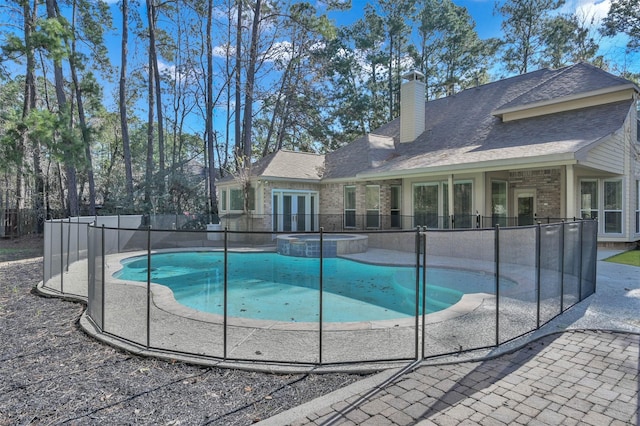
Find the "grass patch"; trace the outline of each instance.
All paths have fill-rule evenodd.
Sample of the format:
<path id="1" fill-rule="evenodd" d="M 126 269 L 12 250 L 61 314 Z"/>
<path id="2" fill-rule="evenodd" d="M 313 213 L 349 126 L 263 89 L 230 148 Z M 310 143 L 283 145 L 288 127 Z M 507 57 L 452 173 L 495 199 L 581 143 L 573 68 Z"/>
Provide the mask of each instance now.
<path id="1" fill-rule="evenodd" d="M 632 250 L 621 253 L 605 259 L 606 261 L 611 262 L 629 265 L 636 266 L 640 267 L 640 250 L 636 249 L 637 250 Z"/>

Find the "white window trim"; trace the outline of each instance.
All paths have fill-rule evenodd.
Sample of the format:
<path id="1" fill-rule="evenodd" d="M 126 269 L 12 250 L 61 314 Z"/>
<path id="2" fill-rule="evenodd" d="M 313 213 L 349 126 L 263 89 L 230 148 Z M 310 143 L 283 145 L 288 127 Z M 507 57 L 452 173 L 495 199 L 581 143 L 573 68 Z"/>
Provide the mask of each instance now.
<path id="1" fill-rule="evenodd" d="M 601 205 L 602 212 L 601 229 L 603 234 L 609 236 L 620 236 L 624 235 L 625 229 L 624 201 L 624 180 L 621 178 L 616 178 L 614 179 L 603 179 L 600 185 L 601 189 L 602 196 L 600 201 Z M 614 209 L 605 209 L 605 184 L 608 182 L 616 182 L 620 184 L 621 198 L 621 208 L 613 210 Z M 620 232 L 606 232 L 606 213 L 616 213 L 619 212 L 621 220 L 620 227 Z"/>
<path id="2" fill-rule="evenodd" d="M 381 196 L 380 189 L 381 191 L 380 185 L 366 185 L 365 190 L 365 212 L 366 216 L 365 220 L 368 221 L 369 216 L 369 212 L 376 212 L 377 216 L 377 226 L 373 227 L 367 227 L 367 229 L 379 229 L 381 220 L 380 219 L 380 210 Z M 377 188 L 378 204 L 376 209 L 371 209 L 366 205 L 368 192 L 369 188 L 373 188 Z"/>
<path id="3" fill-rule="evenodd" d="M 579 204 L 579 217 L 583 218 L 583 212 L 587 211 L 582 208 L 582 193 L 581 186 L 582 182 L 596 182 L 597 196 L 597 210 L 589 209 L 588 212 L 597 211 L 598 231 L 602 236 L 613 237 L 622 237 L 625 233 L 625 226 L 626 222 L 625 217 L 625 182 L 623 178 L 618 177 L 616 178 L 584 178 L 579 180 L 578 202 Z M 605 182 L 617 182 L 621 184 L 622 200 L 621 199 L 622 204 L 621 209 L 617 210 L 605 209 Z M 606 226 L 605 222 L 606 218 L 606 213 L 610 213 L 613 212 L 620 212 L 621 216 L 621 228 L 620 232 L 606 232 Z"/>

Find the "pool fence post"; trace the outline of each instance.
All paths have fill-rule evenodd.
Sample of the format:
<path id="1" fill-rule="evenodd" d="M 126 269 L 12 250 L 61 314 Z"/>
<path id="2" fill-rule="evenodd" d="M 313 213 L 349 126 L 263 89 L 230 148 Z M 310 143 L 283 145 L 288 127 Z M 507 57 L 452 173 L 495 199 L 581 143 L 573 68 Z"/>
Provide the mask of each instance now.
<path id="1" fill-rule="evenodd" d="M 121 224 L 121 219 L 120 214 L 118 211 L 117 218 L 117 229 L 118 227 L 117 236 L 117 245 L 118 249 L 117 253 L 120 253 L 121 251 L 120 237 L 121 231 L 120 232 Z"/>
<path id="2" fill-rule="evenodd" d="M 583 225 L 584 221 L 580 220 L 579 225 L 579 263 L 578 280 L 579 302 L 583 301 L 583 279 L 582 275 L 583 267 Z"/>
<path id="3" fill-rule="evenodd" d="M 63 295 L 64 293 L 64 279 L 63 277 L 64 269 L 64 223 L 63 219 L 60 219 L 60 291 Z"/>
<path id="4" fill-rule="evenodd" d="M 148 224 L 147 231 L 147 303 L 146 312 L 147 310 L 146 321 L 147 321 L 146 326 L 147 333 L 146 334 L 146 346 L 148 350 L 150 347 L 150 313 L 151 305 L 150 307 L 151 291 L 151 277 L 150 279 L 151 271 L 151 224 Z"/>
<path id="5" fill-rule="evenodd" d="M 71 227 L 71 223 L 72 218 L 70 217 L 69 216 L 67 223 L 68 221 L 67 230 L 67 250 L 66 248 L 67 256 L 66 267 L 65 271 L 68 272 L 69 268 L 70 255 Z"/>
<path id="6" fill-rule="evenodd" d="M 536 242 L 535 262 L 536 268 L 535 272 L 536 286 L 536 329 L 540 329 L 540 320 L 541 288 L 541 223 L 539 220 L 537 223 L 535 235 L 536 235 Z"/>
<path id="7" fill-rule="evenodd" d="M 419 306 L 420 300 L 419 296 L 420 284 L 420 227 L 417 225 L 415 233 L 415 249 L 416 253 L 415 286 L 415 360 L 419 359 Z"/>
<path id="8" fill-rule="evenodd" d="M 495 346 L 499 346 L 500 342 L 499 323 L 499 315 L 500 293 L 500 225 L 496 223 L 495 228 L 494 248 L 495 268 L 495 287 L 496 309 L 496 315 L 495 322 L 496 320 L 495 335 Z"/>
<path id="9" fill-rule="evenodd" d="M 422 347 L 422 357 L 424 360 L 425 354 L 426 320 L 425 321 L 426 313 L 426 306 L 427 276 L 427 230 L 426 225 L 423 229 L 422 241 L 423 247 L 422 278 L 423 282 L 422 289 L 422 314 L 421 318 L 422 322 L 422 331 L 421 335 Z"/>
<path id="10" fill-rule="evenodd" d="M 227 360 L 227 327 L 228 305 L 228 226 L 225 226 L 224 233 L 224 271 L 223 278 L 224 280 L 223 295 L 223 359 Z"/>
<path id="11" fill-rule="evenodd" d="M 101 313 L 101 323 L 102 331 L 104 331 L 105 309 L 105 272 L 105 226 L 106 225 L 102 224 L 101 231 L 101 281 L 101 302 L 102 306 Z M 95 269 L 94 272 L 94 282 L 93 284 L 95 289 Z M 95 248 L 93 251 L 95 257 Z M 95 260 L 94 262 L 94 270 L 95 268 Z"/>
<path id="12" fill-rule="evenodd" d="M 319 363 L 321 366 L 323 362 L 322 358 L 323 350 L 323 227 L 320 227 L 319 252 L 319 314 Z"/>
<path id="13" fill-rule="evenodd" d="M 560 313 L 564 312 L 564 273 L 565 241 L 565 221 L 566 220 L 562 219 L 561 224 L 561 230 L 560 253 L 560 269 L 561 273 L 560 282 Z"/>
<path id="14" fill-rule="evenodd" d="M 76 261 L 80 260 L 80 249 L 79 245 L 80 237 L 80 216 L 77 216 L 76 227 Z"/>

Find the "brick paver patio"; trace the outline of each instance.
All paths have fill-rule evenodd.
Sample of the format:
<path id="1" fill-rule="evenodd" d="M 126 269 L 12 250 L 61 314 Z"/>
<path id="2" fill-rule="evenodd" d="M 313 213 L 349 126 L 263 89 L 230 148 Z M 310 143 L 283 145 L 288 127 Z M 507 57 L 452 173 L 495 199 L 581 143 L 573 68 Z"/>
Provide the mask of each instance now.
<path id="1" fill-rule="evenodd" d="M 287 424 L 298 426 L 307 425 L 419 425 L 552 425 L 621 425 L 638 424 L 639 379 L 638 375 L 640 336 L 636 334 L 594 331 L 567 331 L 550 335 L 529 343 L 520 350 L 488 360 L 441 365 L 420 366 L 408 372 L 403 371 L 379 386 L 353 394 L 338 402 L 322 406 L 322 398 L 309 405 L 314 410 Z M 285 420 L 276 416 L 265 423 Z"/>

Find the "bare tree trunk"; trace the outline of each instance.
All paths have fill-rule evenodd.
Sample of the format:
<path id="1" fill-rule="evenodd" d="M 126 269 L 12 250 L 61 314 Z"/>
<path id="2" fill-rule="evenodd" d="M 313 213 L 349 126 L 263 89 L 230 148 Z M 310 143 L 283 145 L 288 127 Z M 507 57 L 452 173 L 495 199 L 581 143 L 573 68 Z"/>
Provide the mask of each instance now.
<path id="1" fill-rule="evenodd" d="M 147 8 L 149 43 L 149 73 L 150 77 L 149 96 L 152 97 L 155 90 L 155 103 L 157 120 L 156 124 L 158 133 L 158 157 L 159 169 L 156 181 L 156 190 L 160 197 L 158 201 L 161 208 L 163 210 L 165 187 L 165 163 L 163 119 L 161 85 L 156 45 L 156 32 L 157 12 L 155 0 L 147 0 Z M 154 107 L 151 102 L 148 107 Z"/>
<path id="2" fill-rule="evenodd" d="M 242 66 L 241 62 L 242 46 L 242 10 L 243 0 L 237 0 L 237 16 L 236 39 L 236 45 L 235 88 L 235 146 L 236 166 L 238 163 L 237 158 L 243 150 L 242 147 L 241 119 L 241 76 Z"/>
<path id="3" fill-rule="evenodd" d="M 152 213 L 152 200 L 153 170 L 154 130 L 153 132 L 154 122 L 154 69 L 155 65 L 154 54 L 154 40 L 152 37 L 153 31 L 152 26 L 153 14 L 151 0 L 147 0 L 146 4 L 147 8 L 147 14 L 149 22 L 149 28 L 148 81 L 148 111 L 147 134 L 147 150 L 144 199 L 145 203 L 145 209 L 147 213 Z"/>
<path id="4" fill-rule="evenodd" d="M 67 212 L 69 216 L 77 216 L 79 213 L 79 204 L 78 200 L 75 161 L 73 150 L 73 140 L 70 139 L 70 132 L 64 132 L 62 136 L 62 146 L 64 153 L 64 159 L 65 173 L 67 181 L 67 190 L 68 208 Z M 67 113 L 68 106 L 64 89 L 64 78 L 60 59 L 54 59 L 54 76 L 56 96 L 59 110 L 59 114 L 63 115 Z M 46 7 L 48 19 L 57 19 L 58 17 L 56 0 L 46 0 Z"/>
<path id="5" fill-rule="evenodd" d="M 25 80 L 25 94 L 23 114 L 23 121 L 27 117 L 32 110 L 36 108 L 36 89 L 35 66 L 35 54 L 31 40 L 33 30 L 37 17 L 37 7 L 38 3 L 34 1 L 34 6 L 30 17 L 25 22 L 25 41 L 27 61 L 27 74 Z M 37 219 L 36 228 L 36 233 L 42 233 L 44 229 L 44 221 L 46 216 L 44 208 L 44 180 L 40 158 L 40 145 L 38 140 L 32 140 L 32 154 L 35 182 L 34 193 L 34 207 Z M 29 1 L 25 0 L 24 4 L 25 20 L 29 15 Z"/>
<path id="6" fill-rule="evenodd" d="M 120 121 L 122 136 L 124 163 L 125 162 L 126 185 L 127 203 L 127 209 L 132 209 L 134 201 L 133 176 L 132 171 L 130 142 L 127 113 L 126 89 L 127 83 L 127 66 L 128 44 L 128 17 L 129 13 L 128 4 L 128 0 L 122 0 L 122 32 L 121 55 L 121 63 L 119 87 L 119 99 Z"/>
<path id="7" fill-rule="evenodd" d="M 206 42 L 207 48 L 207 74 L 206 97 L 206 137 L 208 163 L 209 183 L 209 210 L 210 216 L 209 221 L 213 224 L 211 215 L 215 216 L 217 221 L 218 208 L 217 207 L 217 199 L 215 179 L 216 175 L 215 169 L 214 152 L 215 137 L 213 126 L 213 111 L 214 107 L 213 92 L 213 59 L 212 28 L 213 6 L 213 0 L 208 0 L 207 19 L 207 38 Z"/>
<path id="8" fill-rule="evenodd" d="M 91 142 L 86 120 L 81 88 L 78 79 L 76 65 L 76 42 L 74 37 L 71 43 L 71 57 L 69 62 L 74 88 L 78 110 L 78 115 L 84 146 L 86 172 L 89 186 L 89 214 L 95 216 L 96 212 L 95 198 L 96 198 L 94 174 L 92 165 Z M 74 0 L 73 5 L 74 10 L 73 15 L 73 25 L 75 29 L 75 11 L 76 3 Z"/>
<path id="9" fill-rule="evenodd" d="M 158 186 L 157 190 L 161 197 L 165 195 L 165 149 L 163 109 L 161 86 L 161 80 L 159 70 L 156 43 L 156 30 L 157 14 L 158 14 L 154 0 L 150 0 L 151 4 L 151 16 L 153 19 L 150 23 L 150 51 L 153 56 L 153 69 L 155 86 L 158 141 L 158 161 L 159 165 L 158 180 Z M 164 209 L 164 198 L 160 198 L 161 205 Z"/>
<path id="10" fill-rule="evenodd" d="M 259 22 L 260 22 L 261 6 L 261 0 L 256 0 L 252 25 L 252 29 L 249 60 L 246 74 L 245 107 L 244 111 L 243 142 L 243 154 L 249 162 L 250 161 L 252 150 L 252 132 L 253 98 L 255 78 L 255 71 L 257 59 Z"/>

